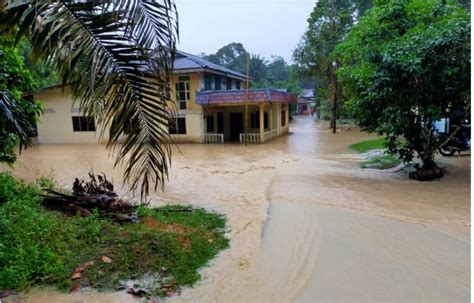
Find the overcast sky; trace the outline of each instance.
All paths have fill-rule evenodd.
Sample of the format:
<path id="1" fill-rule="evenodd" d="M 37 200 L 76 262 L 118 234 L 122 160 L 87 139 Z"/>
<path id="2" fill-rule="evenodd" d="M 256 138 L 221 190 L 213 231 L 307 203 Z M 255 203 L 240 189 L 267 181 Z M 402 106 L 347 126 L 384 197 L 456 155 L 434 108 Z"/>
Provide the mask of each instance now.
<path id="1" fill-rule="evenodd" d="M 248 51 L 262 55 L 269 60 L 272 55 L 281 55 L 287 62 L 291 60 L 292 52 L 299 41 L 307 26 L 307 20 L 317 0 L 201 0 L 175 0 L 179 12 L 180 42 L 178 48 L 183 51 L 195 54 L 204 53 L 208 54 L 213 53 L 226 44 L 233 42 L 241 42 Z"/>

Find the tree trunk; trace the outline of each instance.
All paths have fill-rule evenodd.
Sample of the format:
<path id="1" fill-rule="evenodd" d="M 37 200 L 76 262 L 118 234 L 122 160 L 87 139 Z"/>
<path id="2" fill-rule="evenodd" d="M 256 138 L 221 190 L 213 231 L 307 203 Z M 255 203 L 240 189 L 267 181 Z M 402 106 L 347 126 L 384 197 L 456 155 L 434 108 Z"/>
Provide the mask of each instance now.
<path id="1" fill-rule="evenodd" d="M 439 168 L 434 160 L 434 154 L 430 151 L 419 152 L 420 157 L 423 163 L 422 168 L 415 164 L 416 171 L 410 173 L 409 176 L 412 179 L 420 181 L 427 181 L 437 179 L 443 177 L 444 173 L 443 169 Z"/>
<path id="2" fill-rule="evenodd" d="M 338 88 L 336 74 L 336 67 L 334 67 L 332 78 L 333 86 L 332 106 L 331 115 L 331 127 L 334 134 L 336 133 L 337 110 L 337 92 Z"/>

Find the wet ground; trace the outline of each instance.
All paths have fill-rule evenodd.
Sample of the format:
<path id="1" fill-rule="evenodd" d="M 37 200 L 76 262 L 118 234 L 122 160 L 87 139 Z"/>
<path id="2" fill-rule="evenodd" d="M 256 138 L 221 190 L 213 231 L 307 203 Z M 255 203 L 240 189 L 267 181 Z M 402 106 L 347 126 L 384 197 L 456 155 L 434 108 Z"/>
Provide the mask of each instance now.
<path id="1" fill-rule="evenodd" d="M 236 144 L 216 145 L 182 144 L 174 153 L 170 180 L 164 193 L 159 193 L 152 198 L 154 204 L 173 203 L 188 203 L 226 214 L 231 247 L 223 252 L 202 271 L 203 281 L 169 301 L 220 302 L 378 302 L 382 301 L 411 302 L 467 302 L 470 298 L 470 157 L 439 158 L 439 163 L 448 170 L 443 180 L 422 183 L 409 180 L 405 174 L 389 171 L 363 170 L 355 165 L 361 158 L 347 149 L 347 145 L 369 138 L 366 134 L 347 128 L 334 135 L 328 131 L 327 125 L 314 122 L 311 117 L 295 118 L 290 128 L 292 134 L 261 145 L 243 146 Z M 63 186 L 70 186 L 74 177 L 86 174 L 90 168 L 113 177 L 114 184 L 121 184 L 121 169 L 113 169 L 113 160 L 101 145 L 41 145 L 24 152 L 13 174 L 30 180 L 40 175 L 51 175 Z M 134 302 L 133 298 L 123 293 L 105 294 L 90 292 L 68 295 L 49 290 L 32 290 L 28 296 L 29 302 Z"/>

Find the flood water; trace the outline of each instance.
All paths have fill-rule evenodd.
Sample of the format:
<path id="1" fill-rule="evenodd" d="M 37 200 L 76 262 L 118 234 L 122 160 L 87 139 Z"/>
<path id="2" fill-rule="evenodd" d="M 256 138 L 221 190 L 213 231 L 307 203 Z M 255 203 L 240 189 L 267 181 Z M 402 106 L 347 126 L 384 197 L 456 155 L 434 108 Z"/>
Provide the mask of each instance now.
<path id="1" fill-rule="evenodd" d="M 153 205 L 168 203 L 187 203 L 225 214 L 228 219 L 230 246 L 202 270 L 202 279 L 195 287 L 183 290 L 181 296 L 170 298 L 170 302 L 313 302 L 368 302 L 391 301 L 418 302 L 470 301 L 470 157 L 438 158 L 439 164 L 447 169 L 445 177 L 439 181 L 417 182 L 409 180 L 405 174 L 390 171 L 362 170 L 355 165 L 361 158 L 347 149 L 347 145 L 369 138 L 367 134 L 351 129 L 346 129 L 335 134 L 330 133 L 326 125 L 315 121 L 310 117 L 300 117 L 290 125 L 291 134 L 262 145 L 246 146 L 235 144 L 216 145 L 184 144 L 175 149 L 169 183 L 164 191 L 152 196 Z M 15 167 L 14 175 L 30 180 L 42 175 L 53 176 L 61 186 L 70 186 L 75 176 L 85 176 L 89 169 L 108 174 L 117 186 L 122 183 L 121 168 L 113 169 L 113 160 L 102 145 L 40 145 L 24 152 Z M 35 289 L 25 296 L 29 302 L 135 302 L 135 298 L 123 293 L 104 294 L 93 292 L 62 294 L 52 290 Z"/>

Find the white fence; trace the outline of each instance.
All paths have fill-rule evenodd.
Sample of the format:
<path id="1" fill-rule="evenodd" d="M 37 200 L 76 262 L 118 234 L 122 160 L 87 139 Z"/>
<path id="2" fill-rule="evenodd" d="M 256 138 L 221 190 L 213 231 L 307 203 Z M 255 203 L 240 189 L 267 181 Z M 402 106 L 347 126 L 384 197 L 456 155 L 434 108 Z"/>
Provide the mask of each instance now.
<path id="1" fill-rule="evenodd" d="M 260 142 L 260 134 L 258 133 L 248 133 L 247 135 L 242 133 L 240 135 L 240 143 L 243 144 L 245 143 L 250 144 L 259 144 Z"/>
<path id="2" fill-rule="evenodd" d="M 278 134 L 278 130 L 276 129 L 272 130 L 271 130 L 264 133 L 264 140 L 267 141 L 274 137 L 276 137 Z"/>
<path id="3" fill-rule="evenodd" d="M 215 133 L 208 133 L 204 134 L 204 143 L 209 144 L 224 144 L 224 136 L 223 134 Z"/>

